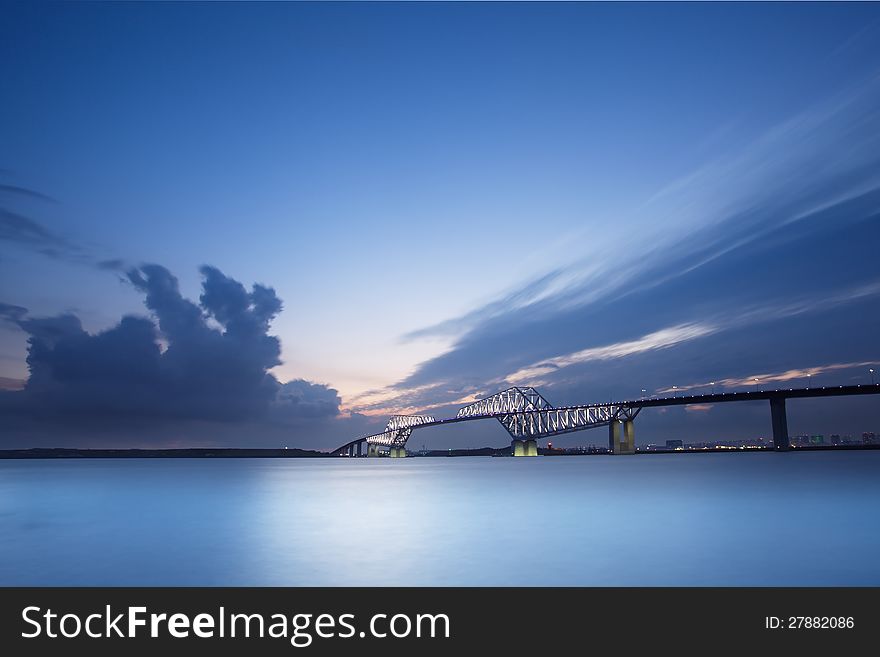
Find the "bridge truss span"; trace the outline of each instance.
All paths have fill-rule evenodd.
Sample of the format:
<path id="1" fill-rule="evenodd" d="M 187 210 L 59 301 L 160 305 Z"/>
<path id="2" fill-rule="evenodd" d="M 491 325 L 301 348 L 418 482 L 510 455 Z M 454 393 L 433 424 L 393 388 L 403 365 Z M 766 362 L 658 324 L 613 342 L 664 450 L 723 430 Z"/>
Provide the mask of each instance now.
<path id="1" fill-rule="evenodd" d="M 387 431 L 396 431 L 417 426 L 423 424 L 428 424 L 436 422 L 435 417 L 428 415 L 394 415 L 390 417 L 385 429 Z"/>
<path id="2" fill-rule="evenodd" d="M 770 401 L 774 448 L 785 451 L 790 448 L 785 407 L 786 399 L 880 394 L 880 384 L 855 385 L 815 388 L 798 388 L 727 392 L 664 397 L 655 396 L 623 401 L 574 406 L 554 407 L 533 387 L 512 387 L 466 405 L 453 417 L 439 420 L 430 415 L 392 415 L 382 432 L 357 438 L 334 450 L 333 454 L 352 456 L 361 454 L 361 449 L 366 443 L 369 455 L 377 455 L 380 447 L 389 447 L 391 456 L 405 456 L 405 446 L 413 431 L 417 428 L 484 419 L 496 419 L 510 435 L 515 455 L 537 455 L 536 440 L 570 432 L 604 426 L 609 426 L 609 449 L 613 454 L 635 453 L 634 420 L 643 408 L 742 401 Z"/>
<path id="3" fill-rule="evenodd" d="M 421 425 L 438 423 L 433 416 L 427 415 L 393 415 L 389 420 L 383 432 L 371 435 L 364 438 L 368 444 L 395 447 L 404 447 L 414 428 Z"/>
<path id="4" fill-rule="evenodd" d="M 553 407 L 550 403 L 532 387 L 513 387 L 472 403 L 460 409 L 457 414 L 457 418 L 496 416 L 500 414 L 515 412 L 540 410 Z"/>
<path id="5" fill-rule="evenodd" d="M 513 413 L 506 413 L 497 417 L 513 439 L 537 439 L 606 425 L 619 420 L 633 420 L 640 409 L 608 404 L 610 405 L 598 405 L 551 408 Z"/>

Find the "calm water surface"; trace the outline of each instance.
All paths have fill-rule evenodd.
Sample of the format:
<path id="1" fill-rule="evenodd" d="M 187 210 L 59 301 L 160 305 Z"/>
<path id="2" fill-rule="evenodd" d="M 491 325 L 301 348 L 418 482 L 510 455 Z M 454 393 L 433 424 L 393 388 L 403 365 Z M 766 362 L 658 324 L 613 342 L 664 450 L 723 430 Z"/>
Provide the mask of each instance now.
<path id="1" fill-rule="evenodd" d="M 880 585 L 880 452 L 862 452 L 666 455 L 611 457 L 340 459 L 229 459 L 0 461 L 0 585 Z"/>

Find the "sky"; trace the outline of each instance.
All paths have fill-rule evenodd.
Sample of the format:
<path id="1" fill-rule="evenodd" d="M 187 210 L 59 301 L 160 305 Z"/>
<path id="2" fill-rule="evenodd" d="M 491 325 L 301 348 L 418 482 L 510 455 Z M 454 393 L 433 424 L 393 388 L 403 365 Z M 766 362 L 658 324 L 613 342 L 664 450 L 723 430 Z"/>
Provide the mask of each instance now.
<path id="1" fill-rule="evenodd" d="M 1 446 L 236 446 L 329 448 L 381 428 L 391 412 L 453 415 L 458 406 L 514 384 L 537 386 L 553 404 L 578 404 L 682 390 L 746 389 L 752 386 L 867 383 L 880 358 L 880 12 L 876 4 L 283 3 L 7 3 L 0 5 L 0 403 Z M 637 442 L 759 437 L 770 434 L 767 404 L 727 404 L 644 412 L 638 421 Z M 874 399 L 791 402 L 789 424 L 792 434 L 880 432 L 880 413 Z M 500 425 L 467 423 L 415 433 L 414 441 L 444 447 L 503 445 L 507 439 Z M 606 443 L 606 431 L 565 435 L 567 444 Z"/>

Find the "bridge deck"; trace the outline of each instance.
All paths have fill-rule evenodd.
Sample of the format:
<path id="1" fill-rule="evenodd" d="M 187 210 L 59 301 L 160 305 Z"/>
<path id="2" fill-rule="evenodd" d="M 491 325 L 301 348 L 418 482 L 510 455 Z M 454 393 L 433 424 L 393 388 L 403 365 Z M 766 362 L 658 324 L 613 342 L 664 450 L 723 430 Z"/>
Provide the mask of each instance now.
<path id="1" fill-rule="evenodd" d="M 764 401 L 776 399 L 789 399 L 880 394 L 880 384 L 867 384 L 865 385 L 833 386 L 802 388 L 782 388 L 747 391 L 659 397 L 650 397 L 621 401 L 545 408 L 536 410 L 511 411 L 436 420 L 412 426 L 413 430 L 422 428 L 476 420 L 493 419 L 512 414 L 522 415 L 537 414 L 558 411 L 562 412 L 586 408 L 608 407 L 609 406 L 632 409 L 685 405 L 751 401 Z M 339 453 L 351 446 L 386 432 L 380 432 L 375 434 L 360 437 L 336 449 L 331 453 Z M 566 433 L 606 425 L 607 423 L 598 422 L 591 425 L 573 428 L 559 433 Z"/>

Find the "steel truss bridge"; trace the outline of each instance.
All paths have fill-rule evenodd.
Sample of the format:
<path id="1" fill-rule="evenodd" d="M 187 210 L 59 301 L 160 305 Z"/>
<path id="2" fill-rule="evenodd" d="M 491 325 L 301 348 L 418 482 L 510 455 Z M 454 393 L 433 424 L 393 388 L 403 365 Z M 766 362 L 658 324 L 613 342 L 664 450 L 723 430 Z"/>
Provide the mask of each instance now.
<path id="1" fill-rule="evenodd" d="M 739 401 L 769 401 L 774 443 L 776 450 L 788 450 L 789 441 L 785 403 L 785 399 L 880 394 L 880 384 L 830 387 L 778 389 L 647 398 L 614 402 L 558 407 L 554 407 L 533 387 L 512 387 L 462 407 L 453 418 L 437 419 L 430 415 L 392 415 L 382 432 L 357 438 L 337 448 L 331 454 L 345 456 L 363 456 L 363 446 L 367 444 L 367 455 L 378 455 L 379 449 L 387 447 L 392 457 L 405 456 L 405 446 L 413 431 L 419 428 L 495 418 L 511 436 L 514 456 L 537 455 L 537 440 L 571 432 L 605 426 L 609 427 L 609 447 L 614 454 L 635 453 L 634 421 L 643 408 L 698 404 L 709 404 Z"/>

